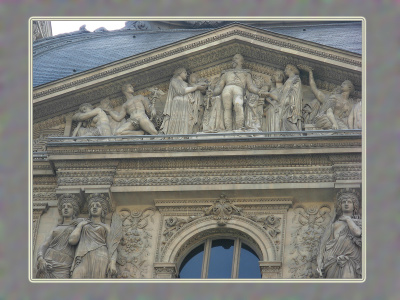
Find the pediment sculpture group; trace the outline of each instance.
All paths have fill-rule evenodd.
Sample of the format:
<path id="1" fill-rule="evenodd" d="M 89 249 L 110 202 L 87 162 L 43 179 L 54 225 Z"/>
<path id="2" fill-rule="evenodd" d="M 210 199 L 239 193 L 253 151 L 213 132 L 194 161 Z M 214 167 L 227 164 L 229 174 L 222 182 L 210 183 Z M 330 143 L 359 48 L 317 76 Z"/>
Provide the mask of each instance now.
<path id="1" fill-rule="evenodd" d="M 104 99 L 96 109 L 89 103 L 82 104 L 73 118 L 77 125 L 71 136 L 82 136 L 157 135 L 258 131 L 268 132 L 287 131 L 302 131 L 308 123 L 315 130 L 361 129 L 361 100 L 353 102 L 350 97 L 355 88 L 350 80 L 345 80 L 340 86 L 328 95 L 318 89 L 315 82 L 312 68 L 305 65 L 287 65 L 284 71 L 278 70 L 273 74 L 270 85 L 256 80 L 251 71 L 242 67 L 244 62 L 242 55 L 236 54 L 232 61 L 232 69 L 224 70 L 219 77 L 211 82 L 193 73 L 189 76 L 185 68 L 178 68 L 171 79 L 161 120 L 157 130 L 154 122 L 157 115 L 154 102 L 166 93 L 156 88 L 151 89 L 150 99 L 142 95 L 135 95 L 132 84 L 126 84 L 121 88 L 126 100 L 118 111 L 114 110 L 109 99 Z M 303 104 L 302 86 L 299 70 L 308 72 L 310 87 L 315 97 L 312 101 Z"/>
<path id="2" fill-rule="evenodd" d="M 123 224 L 121 218 L 114 212 L 110 225 L 105 223 L 105 218 L 109 210 L 108 202 L 102 194 L 93 194 L 88 197 L 89 218 L 78 218 L 82 206 L 78 198 L 68 194 L 64 194 L 59 198 L 58 209 L 61 216 L 61 221 L 50 233 L 42 245 L 37 250 L 37 271 L 36 278 L 71 279 L 90 278 L 116 278 L 118 273 L 117 261 L 119 245 L 123 238 L 122 228 Z M 320 241 L 318 254 L 316 258 L 317 272 L 321 278 L 361 278 L 362 246 L 362 225 L 360 209 L 360 194 L 354 190 L 342 190 L 338 192 L 336 206 L 336 215 L 326 227 Z"/>

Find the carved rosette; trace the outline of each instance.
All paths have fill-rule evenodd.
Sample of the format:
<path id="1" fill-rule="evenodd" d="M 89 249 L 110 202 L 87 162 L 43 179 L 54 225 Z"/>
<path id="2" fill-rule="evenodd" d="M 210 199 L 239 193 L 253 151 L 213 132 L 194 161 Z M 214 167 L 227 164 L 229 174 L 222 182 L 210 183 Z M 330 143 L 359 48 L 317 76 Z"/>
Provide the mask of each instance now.
<path id="1" fill-rule="evenodd" d="M 289 264 L 291 278 L 318 278 L 316 271 L 317 266 L 316 261 L 321 237 L 327 225 L 331 219 L 331 206 L 326 205 L 306 207 L 302 205 L 299 205 L 293 209 L 295 213 L 292 220 L 294 230 L 291 235 L 290 251 L 288 252 L 293 256 Z"/>
<path id="2" fill-rule="evenodd" d="M 118 252 L 117 263 L 118 273 L 117 278 L 129 279 L 138 278 L 146 278 L 148 265 L 147 258 L 150 253 L 148 250 L 151 246 L 151 240 L 152 236 L 149 232 L 152 228 L 147 228 L 149 221 L 154 222 L 152 217 L 155 212 L 155 208 L 148 208 L 141 211 L 132 211 L 127 208 L 123 208 L 118 212 L 122 220 L 122 229 L 123 233 L 122 238 L 118 247 Z"/>

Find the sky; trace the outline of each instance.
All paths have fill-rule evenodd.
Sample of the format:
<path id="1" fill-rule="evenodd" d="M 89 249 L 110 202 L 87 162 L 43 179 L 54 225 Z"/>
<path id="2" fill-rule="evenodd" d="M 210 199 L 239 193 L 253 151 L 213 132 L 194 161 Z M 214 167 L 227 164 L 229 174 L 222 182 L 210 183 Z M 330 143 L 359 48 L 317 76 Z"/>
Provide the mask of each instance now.
<path id="1" fill-rule="evenodd" d="M 86 24 L 86 30 L 93 31 L 101 27 L 105 27 L 109 31 L 123 28 L 125 25 L 125 21 L 86 21 L 51 21 L 52 30 L 53 36 L 63 33 L 66 33 L 79 30 L 82 25 Z"/>

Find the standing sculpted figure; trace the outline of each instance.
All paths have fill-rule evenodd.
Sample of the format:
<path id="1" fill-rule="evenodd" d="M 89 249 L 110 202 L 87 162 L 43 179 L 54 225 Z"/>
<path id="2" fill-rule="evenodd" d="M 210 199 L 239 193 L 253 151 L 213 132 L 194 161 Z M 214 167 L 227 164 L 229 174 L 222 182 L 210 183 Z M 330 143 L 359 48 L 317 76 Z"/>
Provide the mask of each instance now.
<path id="1" fill-rule="evenodd" d="M 117 247 L 122 234 L 121 226 L 117 226 L 118 230 L 113 232 L 110 226 L 104 223 L 108 210 L 108 203 L 104 196 L 100 194 L 91 194 L 88 199 L 89 219 L 84 220 L 78 224 L 74 231 L 70 234 L 69 241 L 70 245 L 77 245 L 75 256 L 71 270 L 72 274 L 71 278 L 106 278 L 106 274 L 109 277 L 115 277 L 117 273 L 116 263 L 117 255 Z"/>
<path id="2" fill-rule="evenodd" d="M 317 259 L 317 270 L 320 276 L 324 278 L 361 278 L 361 246 L 362 224 L 359 209 L 360 209 L 358 193 L 354 191 L 340 191 L 337 196 L 337 213 L 332 223 L 327 226 L 321 240 L 319 252 Z"/>
<path id="3" fill-rule="evenodd" d="M 284 73 L 288 78 L 285 83 L 282 90 L 281 99 L 281 112 L 280 123 L 281 121 L 280 131 L 301 131 L 302 129 L 302 87 L 301 81 L 299 75 L 299 70 L 293 65 L 288 64 L 285 69 Z"/>
<path id="4" fill-rule="evenodd" d="M 275 83 L 275 87 L 273 87 L 269 93 L 266 93 L 266 100 L 269 104 L 266 109 L 265 116 L 265 124 L 263 130 L 268 132 L 281 131 L 280 124 L 280 118 L 282 113 L 281 104 L 280 102 L 283 89 L 283 83 L 285 78 L 284 71 L 278 70 L 273 74 L 272 82 Z"/>
<path id="5" fill-rule="evenodd" d="M 193 82 L 193 86 L 189 86 L 185 80 L 187 79 L 187 71 L 183 68 L 178 68 L 174 73 L 173 77 L 170 82 L 166 102 L 164 109 L 164 118 L 160 130 L 165 134 L 192 134 L 193 126 L 198 118 L 197 114 L 199 109 L 194 109 L 195 98 L 194 97 L 193 92 L 200 90 L 205 92 L 206 84 L 200 85 Z"/>
<path id="6" fill-rule="evenodd" d="M 111 136 L 112 132 L 107 114 L 99 107 L 95 108 L 89 103 L 84 103 L 79 107 L 79 112 L 73 115 L 72 120 L 79 122 L 72 135 L 73 136 Z M 87 124 L 83 127 L 81 126 Z"/>
<path id="7" fill-rule="evenodd" d="M 242 68 L 244 61 L 243 55 L 237 54 L 233 57 L 232 65 L 233 69 L 224 70 L 220 79 L 213 92 L 214 97 L 221 94 L 224 112 L 224 122 L 226 130 L 231 131 L 233 128 L 232 108 L 235 112 L 235 129 L 240 130 L 244 129 L 244 108 L 243 108 L 245 89 L 252 93 L 261 96 L 262 90 L 258 88 L 253 82 L 250 71 Z"/>
<path id="8" fill-rule="evenodd" d="M 69 239 L 70 235 L 74 230 L 79 220 L 76 218 L 79 213 L 79 200 L 70 194 L 63 194 L 58 204 L 58 209 L 61 216 L 62 220 L 52 231 L 43 244 L 39 247 L 37 255 L 37 271 L 36 278 L 55 278 L 59 279 L 70 278 L 70 272 L 74 257 L 75 251 L 75 246 L 69 244 Z"/>
<path id="9" fill-rule="evenodd" d="M 122 106 L 120 113 L 118 113 L 109 109 L 104 109 L 115 121 L 119 122 L 124 119 L 126 115 L 130 115 L 126 123 L 121 125 L 115 132 L 115 135 L 137 135 L 144 134 L 140 131 L 138 131 L 139 128 L 152 135 L 157 135 L 158 133 L 153 124 L 150 120 L 146 114 L 146 112 L 149 114 L 151 119 L 156 116 L 156 111 L 154 106 L 151 106 L 149 100 L 145 97 L 141 95 L 133 96 L 134 90 L 133 86 L 130 84 L 126 84 L 122 86 L 122 91 L 125 96 L 127 100 Z"/>
<path id="10" fill-rule="evenodd" d="M 350 80 L 345 80 L 341 85 L 340 90 L 336 90 L 331 95 L 327 96 L 317 88 L 314 80 L 312 67 L 303 65 L 298 66 L 303 70 L 309 72 L 309 78 L 311 90 L 321 104 L 318 114 L 314 118 L 315 125 L 317 128 L 326 130 L 330 129 L 334 130 L 341 129 L 348 129 L 348 117 L 352 107 L 349 101 L 349 96 L 354 91 L 354 87 Z"/>

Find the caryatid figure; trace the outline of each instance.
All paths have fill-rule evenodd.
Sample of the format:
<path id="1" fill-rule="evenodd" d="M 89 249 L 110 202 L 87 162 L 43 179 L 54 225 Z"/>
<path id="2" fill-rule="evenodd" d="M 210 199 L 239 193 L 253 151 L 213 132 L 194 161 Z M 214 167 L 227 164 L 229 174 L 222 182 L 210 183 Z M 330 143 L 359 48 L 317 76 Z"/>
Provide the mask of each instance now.
<path id="1" fill-rule="evenodd" d="M 238 130 L 244 128 L 244 110 L 243 108 L 245 89 L 252 93 L 261 96 L 262 94 L 262 89 L 259 89 L 253 82 L 250 71 L 242 68 L 244 61 L 243 55 L 237 54 L 233 58 L 232 65 L 233 69 L 229 69 L 222 72 L 222 75 L 213 92 L 214 97 L 221 94 L 223 104 L 224 114 L 224 122 L 226 130 L 230 131 L 233 129 L 232 108 L 235 110 L 235 128 Z"/>

